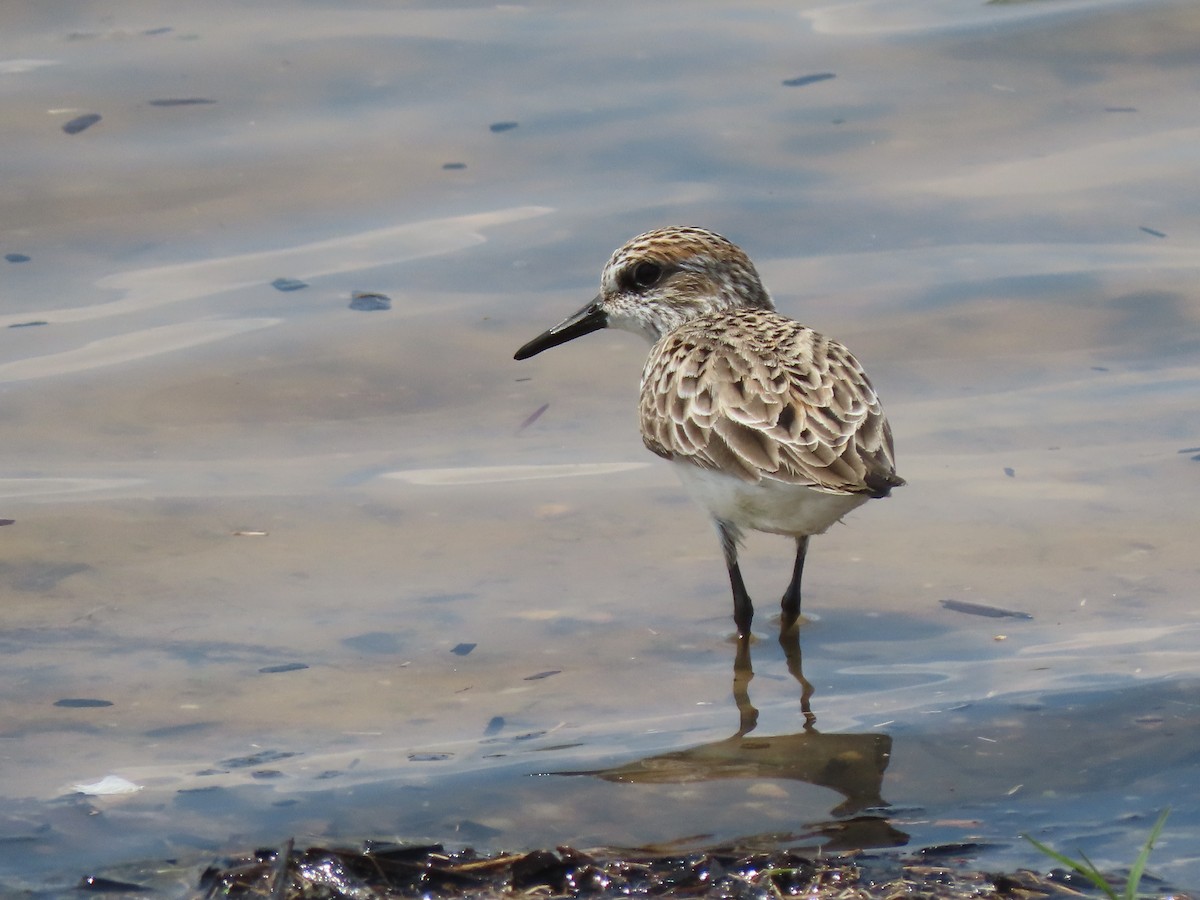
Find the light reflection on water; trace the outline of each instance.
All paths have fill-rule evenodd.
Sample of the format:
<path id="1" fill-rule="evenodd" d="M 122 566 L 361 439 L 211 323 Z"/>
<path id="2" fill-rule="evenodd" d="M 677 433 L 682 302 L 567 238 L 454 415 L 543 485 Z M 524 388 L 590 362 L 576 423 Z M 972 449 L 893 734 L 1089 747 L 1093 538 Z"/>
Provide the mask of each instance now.
<path id="1" fill-rule="evenodd" d="M 0 114 L 7 136 L 0 250 L 30 258 L 0 264 L 0 387 L 7 445 L 0 483 L 2 618 L 0 885 L 71 885 L 82 871 L 143 859 L 191 860 L 272 842 L 394 837 L 498 847 L 663 843 L 691 836 L 786 835 L 805 847 L 980 842 L 979 865 L 1039 865 L 1016 835 L 1029 830 L 1113 864 L 1126 862 L 1159 809 L 1196 783 L 1195 456 L 1199 455 L 1193 107 L 1195 11 L 1188 3 L 1060 1 L 964 6 L 930 2 L 792 7 L 516 8 L 238 7 L 147 22 L 140 7 L 0 10 Z M 645 348 L 632 337 L 605 333 L 519 366 L 511 351 L 589 297 L 608 252 L 636 231 L 687 221 L 726 232 L 752 253 L 782 309 L 845 340 L 866 363 L 889 408 L 907 488 L 814 543 L 802 647 L 815 727 L 805 721 L 797 672 L 762 615 L 751 680 L 735 670 L 725 577 L 708 523 L 639 444 L 632 407 Z M 1187 888 L 1198 883 L 1195 811 L 1176 808 L 1151 868 Z M 787 548 L 765 537 L 751 542 L 743 566 L 762 610 L 786 580 Z M 945 598 L 1026 611 L 1031 621 L 971 617 L 942 607 Z M 88 798 L 73 790 L 113 774 L 141 790 Z M 391 296 L 388 313 L 347 309 L 359 289 Z M 74 136 L 60 126 L 85 111 L 103 118 Z M 821 71 L 837 77 L 786 88 L 782 81 Z M 271 288 L 277 277 L 307 282 L 302 291 Z M 875 830 L 846 832 L 852 810 Z"/>

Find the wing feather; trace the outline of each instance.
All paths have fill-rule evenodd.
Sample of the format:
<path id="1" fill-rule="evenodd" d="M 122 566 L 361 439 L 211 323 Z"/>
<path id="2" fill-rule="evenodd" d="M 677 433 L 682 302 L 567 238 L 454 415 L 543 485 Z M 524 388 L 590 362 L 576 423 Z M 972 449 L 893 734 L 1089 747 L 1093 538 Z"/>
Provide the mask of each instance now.
<path id="1" fill-rule="evenodd" d="M 891 432 L 877 396 L 860 364 L 844 346 L 794 321 L 767 310 L 739 310 L 701 315 L 665 336 L 654 346 L 643 374 L 640 415 L 643 440 L 659 456 L 722 471 L 751 482 L 767 478 L 835 493 L 865 493 L 880 497 L 904 482 L 896 474 Z"/>

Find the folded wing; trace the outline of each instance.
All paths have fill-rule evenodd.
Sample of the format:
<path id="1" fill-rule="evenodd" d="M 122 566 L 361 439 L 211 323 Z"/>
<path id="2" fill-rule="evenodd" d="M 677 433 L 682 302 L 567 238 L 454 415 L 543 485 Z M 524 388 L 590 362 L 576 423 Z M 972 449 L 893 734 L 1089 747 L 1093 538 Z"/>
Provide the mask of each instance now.
<path id="1" fill-rule="evenodd" d="M 860 364 L 844 346 L 776 313 L 759 309 L 703 315 L 664 337 L 654 347 L 643 374 L 640 408 L 641 429 L 646 446 L 660 457 L 726 472 L 751 482 L 767 478 L 835 493 L 861 493 L 881 497 L 905 482 L 896 475 L 891 432 L 877 396 Z"/>

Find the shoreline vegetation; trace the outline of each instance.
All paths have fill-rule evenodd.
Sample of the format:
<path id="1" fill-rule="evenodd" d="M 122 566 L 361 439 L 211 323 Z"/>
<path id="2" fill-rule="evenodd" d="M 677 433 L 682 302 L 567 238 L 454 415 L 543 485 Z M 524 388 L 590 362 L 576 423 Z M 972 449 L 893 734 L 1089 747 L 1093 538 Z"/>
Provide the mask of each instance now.
<path id="1" fill-rule="evenodd" d="M 1049 854 L 1065 866 L 1044 874 L 1025 869 L 1001 873 L 970 869 L 970 845 L 936 847 L 908 854 L 856 853 L 814 858 L 784 849 L 751 849 L 729 846 L 684 852 L 667 850 L 577 850 L 569 847 L 479 856 L 473 850 L 447 851 L 440 845 L 366 843 L 360 849 L 295 848 L 290 840 L 278 849 L 262 850 L 208 869 L 201 878 L 196 900 L 267 898 L 271 900 L 386 900 L 403 897 L 485 898 L 502 896 L 551 898 L 672 897 L 766 900 L 794 897 L 858 900 L 918 897 L 934 900 L 1063 898 L 1096 895 L 1096 881 L 1085 875 L 1065 857 Z M 1119 896 L 1134 898 L 1144 870 L 1145 849 Z M 1156 882 L 1151 896 L 1188 897 Z"/>

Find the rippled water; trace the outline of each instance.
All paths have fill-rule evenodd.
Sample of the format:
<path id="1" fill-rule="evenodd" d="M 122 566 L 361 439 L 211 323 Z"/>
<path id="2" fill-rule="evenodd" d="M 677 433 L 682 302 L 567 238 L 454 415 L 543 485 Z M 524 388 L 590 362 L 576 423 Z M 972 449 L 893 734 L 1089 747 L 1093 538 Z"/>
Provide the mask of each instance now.
<path id="1" fill-rule="evenodd" d="M 0 883 L 6 890 L 67 888 L 89 871 L 127 871 L 182 895 L 213 857 L 285 840 L 428 839 L 492 848 L 689 843 L 756 835 L 802 847 L 920 847 L 961 841 L 973 866 L 1045 866 L 1022 831 L 1114 867 L 1130 862 L 1160 807 L 1175 807 L 1150 869 L 1182 888 L 1200 886 L 1197 742 L 1200 726 L 1195 506 L 1200 465 L 1196 55 L 1200 15 L 1193 3 L 1140 0 L 699 5 L 210 4 L 164 11 L 118 0 L 107 4 L 9 4 L 0 10 L 0 118 L 6 138 L 0 215 L 0 411 L 5 424 L 0 539 Z M 728 591 L 716 538 L 667 470 L 641 448 L 633 410 L 645 347 L 633 336 L 603 333 L 518 365 L 511 352 L 591 296 L 608 252 L 634 233 L 673 221 L 711 226 L 747 248 L 784 311 L 847 342 L 867 366 L 890 411 L 905 488 L 812 544 L 800 648 L 780 647 L 761 613 L 752 671 L 735 672 Z M 765 614 L 791 571 L 787 541 L 752 538 L 742 566 Z M 972 616 L 944 600 L 1027 612 L 1033 619 Z M 391 310 L 350 310 L 358 291 L 386 294 Z M 815 728 L 802 715 L 801 652 Z M 146 861 L 179 860 L 151 877 Z"/>

